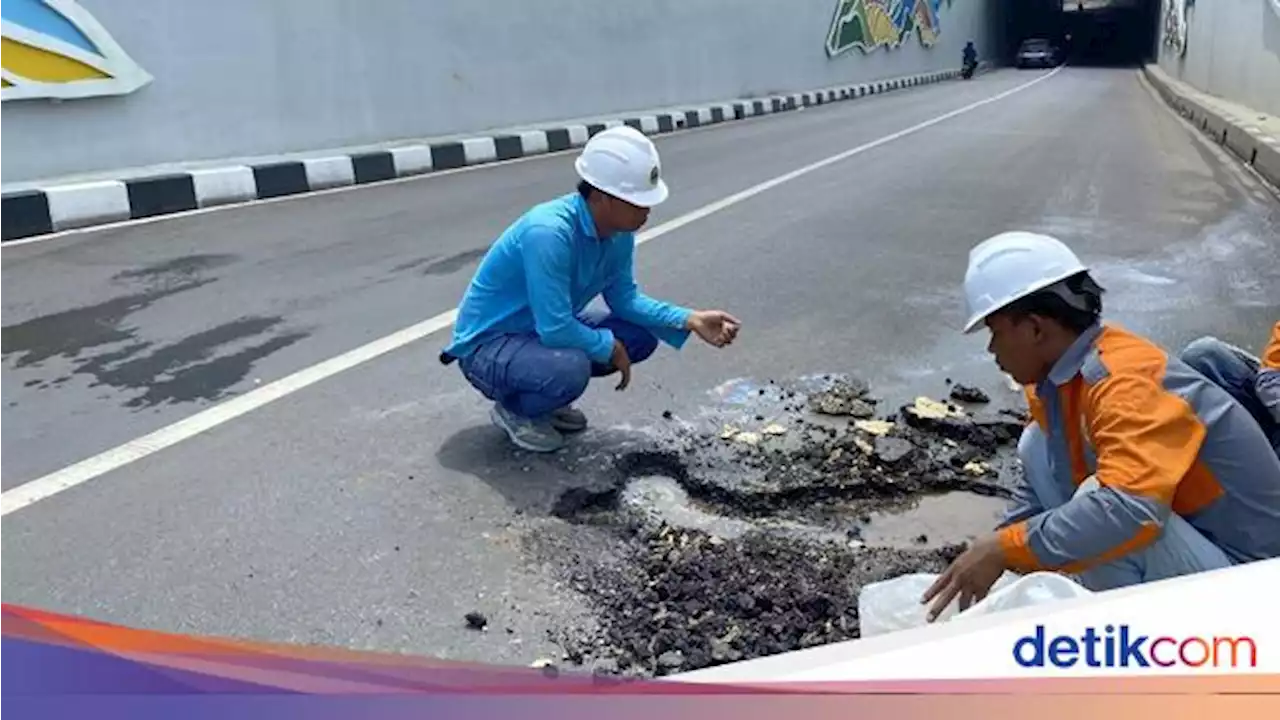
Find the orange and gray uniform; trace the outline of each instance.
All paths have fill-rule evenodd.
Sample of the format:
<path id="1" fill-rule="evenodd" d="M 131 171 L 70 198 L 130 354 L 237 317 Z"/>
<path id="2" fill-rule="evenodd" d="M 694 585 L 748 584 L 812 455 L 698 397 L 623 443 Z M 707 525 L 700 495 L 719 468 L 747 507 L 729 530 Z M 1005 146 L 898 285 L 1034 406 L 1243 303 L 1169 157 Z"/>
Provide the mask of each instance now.
<path id="1" fill-rule="evenodd" d="M 1054 508 L 1037 507 L 1036 501 L 1022 498 L 1023 507 L 1012 512 L 998 536 L 1011 567 L 1024 572 L 1039 570 L 1079 573 L 1143 550 L 1157 540 L 1172 513 L 1180 516 L 1235 563 L 1280 557 L 1280 462 L 1257 423 L 1229 394 L 1149 341 L 1115 326 L 1098 324 L 1081 336 L 1038 387 L 1026 390 L 1032 416 L 1046 438 L 1052 481 L 1068 500 Z M 1096 490 L 1072 496 L 1090 475 L 1100 484 Z"/>
<path id="2" fill-rule="evenodd" d="M 1280 423 L 1280 321 L 1273 326 L 1270 339 L 1263 351 L 1254 389 L 1259 400 L 1269 413 L 1276 423 Z"/>

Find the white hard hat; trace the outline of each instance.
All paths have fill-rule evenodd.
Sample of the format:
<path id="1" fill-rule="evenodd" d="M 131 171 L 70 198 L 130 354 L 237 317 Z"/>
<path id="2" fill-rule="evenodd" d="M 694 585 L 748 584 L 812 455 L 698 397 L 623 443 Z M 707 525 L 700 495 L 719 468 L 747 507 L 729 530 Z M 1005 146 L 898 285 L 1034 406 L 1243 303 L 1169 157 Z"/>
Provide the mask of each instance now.
<path id="1" fill-rule="evenodd" d="M 598 190 L 640 207 L 653 207 L 664 201 L 668 195 L 668 188 L 661 176 L 659 155 L 653 142 L 641 132 L 629 126 L 622 125 L 599 132 L 589 140 L 575 163 L 575 168 L 580 178 Z"/>
<path id="2" fill-rule="evenodd" d="M 978 329 L 986 318 L 1011 303 L 1088 269 L 1064 243 L 1047 235 L 1021 231 L 1000 233 L 984 241 L 971 250 L 964 283 L 968 315 L 964 333 L 971 333 Z"/>

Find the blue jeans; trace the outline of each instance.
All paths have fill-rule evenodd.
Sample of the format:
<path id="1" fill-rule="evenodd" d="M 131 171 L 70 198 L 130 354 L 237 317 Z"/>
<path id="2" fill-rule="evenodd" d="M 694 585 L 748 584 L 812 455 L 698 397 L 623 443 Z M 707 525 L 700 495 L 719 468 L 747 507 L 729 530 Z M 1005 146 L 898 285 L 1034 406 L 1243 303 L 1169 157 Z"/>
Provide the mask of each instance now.
<path id="1" fill-rule="evenodd" d="M 584 350 L 568 348 L 549 348 L 542 344 L 535 333 L 518 335 L 506 335 L 486 341 L 458 363 L 467 381 L 487 398 L 499 403 L 508 411 L 519 416 L 536 420 L 571 404 L 584 393 L 591 378 L 607 376 L 617 371 L 611 366 L 592 362 Z M 601 312 L 587 312 L 580 319 L 590 327 L 610 330 L 623 344 L 633 364 L 642 362 L 654 353 L 659 341 L 650 330 Z"/>
<path id="2" fill-rule="evenodd" d="M 1225 390 L 1250 413 L 1262 428 L 1276 450 L 1280 453 L 1280 427 L 1267 409 L 1259 399 L 1254 389 L 1260 366 L 1259 359 L 1241 349 L 1212 337 L 1204 337 L 1191 342 L 1180 354 L 1179 359 Z"/>
<path id="3" fill-rule="evenodd" d="M 1079 581 L 1090 590 L 1097 592 L 1232 566 L 1232 562 L 1228 556 L 1179 515 L 1171 514 L 1165 523 L 1160 537 L 1143 549 L 1105 564 L 1095 566 L 1078 574 Z M 1034 424 L 1025 429 L 1018 445 L 1018 454 L 1023 466 L 1027 491 L 1034 495 L 1034 503 L 1044 510 L 1051 510 L 1071 500 L 1070 492 L 1054 479 L 1047 439 L 1038 425 Z M 1083 487 L 1077 492 L 1089 492 Z"/>

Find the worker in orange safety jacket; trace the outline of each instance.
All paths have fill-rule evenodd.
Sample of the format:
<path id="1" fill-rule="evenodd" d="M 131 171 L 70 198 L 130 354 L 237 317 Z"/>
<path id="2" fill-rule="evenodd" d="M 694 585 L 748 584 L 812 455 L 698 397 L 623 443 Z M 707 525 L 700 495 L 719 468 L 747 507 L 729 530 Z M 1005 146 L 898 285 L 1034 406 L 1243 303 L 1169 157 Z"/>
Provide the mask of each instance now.
<path id="1" fill-rule="evenodd" d="M 1261 358 L 1255 357 L 1246 351 L 1212 337 L 1203 337 L 1189 344 L 1179 355 L 1182 360 L 1212 381 L 1222 387 L 1247 409 L 1270 439 L 1274 450 L 1280 455 L 1280 321 L 1273 325 L 1268 344 L 1264 348 Z"/>
<path id="2" fill-rule="evenodd" d="M 1055 571 L 1075 576 L 1087 589 L 1100 591 L 1280 556 L 1280 461 L 1258 423 L 1227 391 L 1147 339 L 1101 320 L 1101 290 L 1077 256 L 1055 237 L 1011 231 L 990 238 L 971 250 L 965 285 L 969 313 L 966 334 L 985 326 L 991 333 L 989 348 L 1001 368 L 1024 387 L 1032 417 L 1017 446 L 1025 477 L 997 531 L 976 541 L 943 572 L 922 598 L 933 620 L 957 597 L 961 611 L 984 597 L 1003 572 Z"/>

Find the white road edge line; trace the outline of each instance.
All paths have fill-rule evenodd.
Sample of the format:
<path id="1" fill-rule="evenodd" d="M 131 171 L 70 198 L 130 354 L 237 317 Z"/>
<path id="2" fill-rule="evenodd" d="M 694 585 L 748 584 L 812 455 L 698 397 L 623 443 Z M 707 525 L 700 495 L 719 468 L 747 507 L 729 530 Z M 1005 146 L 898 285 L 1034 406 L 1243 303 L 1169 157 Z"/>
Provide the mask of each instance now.
<path id="1" fill-rule="evenodd" d="M 191 438 L 300 390 L 451 326 L 457 315 L 456 309 L 438 315 L 260 387 L 110 450 L 0 493 L 0 516 L 5 516 Z M 792 180 L 941 123 L 959 115 L 998 101 L 1053 77 L 1061 67 L 1008 90 L 773 178 L 637 234 L 637 245 L 653 240 Z"/>

